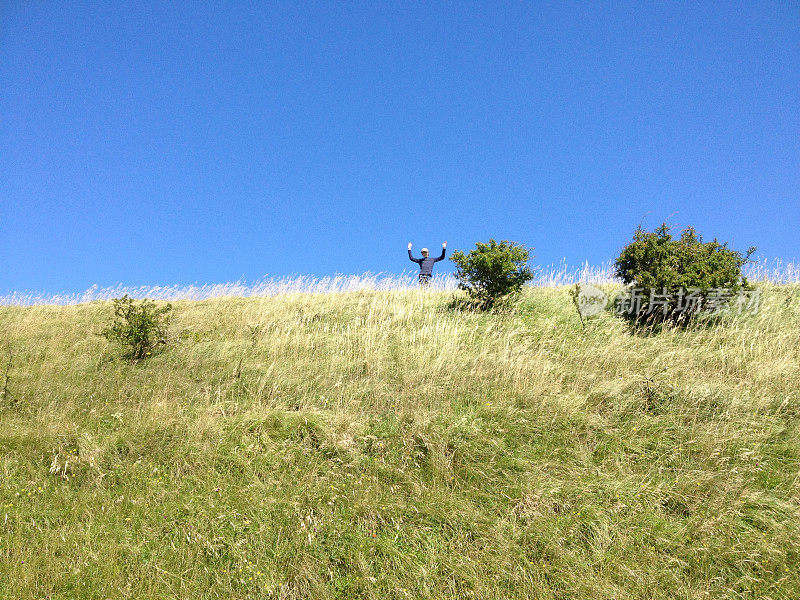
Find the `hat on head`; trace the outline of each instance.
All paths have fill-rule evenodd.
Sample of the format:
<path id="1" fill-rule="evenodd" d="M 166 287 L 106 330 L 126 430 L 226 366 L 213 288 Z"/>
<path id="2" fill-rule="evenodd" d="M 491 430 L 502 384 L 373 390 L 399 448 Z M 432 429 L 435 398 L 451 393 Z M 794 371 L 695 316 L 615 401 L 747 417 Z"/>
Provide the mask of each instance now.
<path id="1" fill-rule="evenodd" d="M 421 251 L 423 253 L 427 253 L 429 252 L 427 248 L 422 248 Z"/>

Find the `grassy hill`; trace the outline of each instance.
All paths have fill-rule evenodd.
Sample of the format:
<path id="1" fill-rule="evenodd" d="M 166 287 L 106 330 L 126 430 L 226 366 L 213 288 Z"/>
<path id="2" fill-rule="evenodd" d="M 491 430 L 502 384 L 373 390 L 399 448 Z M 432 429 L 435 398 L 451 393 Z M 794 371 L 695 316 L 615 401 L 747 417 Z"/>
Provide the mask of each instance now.
<path id="1" fill-rule="evenodd" d="M 583 331 L 565 288 L 528 288 L 518 313 L 479 315 L 449 308 L 453 292 L 376 291 L 176 302 L 170 350 L 136 365 L 121 361 L 98 333 L 112 313 L 108 301 L 70 306 L 0 306 L 0 598 L 324 598 L 557 598 L 561 599 L 718 598 L 800 598 L 800 286 L 766 286 L 760 312 L 685 331 L 634 332 L 610 313 L 592 319 Z"/>

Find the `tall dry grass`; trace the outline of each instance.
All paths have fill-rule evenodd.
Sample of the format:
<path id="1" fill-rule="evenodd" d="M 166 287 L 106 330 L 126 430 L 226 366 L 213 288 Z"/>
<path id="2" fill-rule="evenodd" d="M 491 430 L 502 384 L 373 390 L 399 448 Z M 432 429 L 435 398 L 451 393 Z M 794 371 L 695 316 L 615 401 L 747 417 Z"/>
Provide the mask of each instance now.
<path id="1" fill-rule="evenodd" d="M 46 304 L 68 305 L 110 300 L 126 294 L 133 298 L 148 298 L 168 301 L 183 300 L 201 300 L 230 297 L 269 297 L 282 294 L 301 293 L 324 294 L 364 291 L 409 291 L 417 288 L 417 276 L 415 271 L 404 271 L 399 274 L 383 272 L 354 275 L 340 274 L 322 277 L 305 276 L 265 276 L 259 280 L 248 282 L 244 280 L 217 284 L 163 285 L 130 286 L 121 284 L 107 287 L 93 286 L 85 291 L 76 293 L 57 293 L 30 291 L 16 291 L 0 295 L 0 305 L 17 305 L 26 306 Z M 563 262 L 536 267 L 529 287 L 556 287 L 581 283 L 604 285 L 620 283 L 614 274 L 613 260 L 597 265 L 582 264 L 576 267 Z M 764 283 L 792 284 L 800 282 L 800 266 L 795 262 L 763 259 L 747 265 L 744 271 L 749 280 Z M 436 274 L 431 283 L 431 289 L 442 291 L 456 290 L 458 282 L 452 274 Z"/>
<path id="2" fill-rule="evenodd" d="M 0 307 L 0 386 L 8 379 L 0 404 L 0 598 L 157 598 L 800 598 L 800 450 L 797 418 L 800 413 L 800 287 L 763 283 L 761 311 L 687 329 L 634 330 L 607 312 L 581 326 L 565 288 L 527 287 L 517 310 L 489 315 L 455 309 L 450 290 L 358 289 L 316 294 L 287 289 L 278 294 L 176 301 L 169 350 L 139 364 L 126 363 L 97 333 L 111 313 L 110 303 Z"/>

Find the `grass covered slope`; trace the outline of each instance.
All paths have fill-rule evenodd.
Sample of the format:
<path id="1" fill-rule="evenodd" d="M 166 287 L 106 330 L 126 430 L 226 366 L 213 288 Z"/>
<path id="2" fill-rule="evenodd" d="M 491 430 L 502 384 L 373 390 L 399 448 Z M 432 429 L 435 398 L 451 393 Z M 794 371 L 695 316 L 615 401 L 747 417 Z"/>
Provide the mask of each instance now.
<path id="1" fill-rule="evenodd" d="M 635 334 L 610 313 L 592 319 L 584 332 L 565 289 L 528 289 L 518 314 L 484 315 L 451 310 L 449 292 L 364 292 L 176 302 L 172 349 L 134 366 L 118 360 L 99 332 L 112 314 L 110 302 L 64 307 L 0 307 L 0 467 L 0 598 L 586 598 L 800 598 L 800 394 L 800 287 L 784 286 L 765 289 L 760 313 L 727 320 L 719 327 Z"/>

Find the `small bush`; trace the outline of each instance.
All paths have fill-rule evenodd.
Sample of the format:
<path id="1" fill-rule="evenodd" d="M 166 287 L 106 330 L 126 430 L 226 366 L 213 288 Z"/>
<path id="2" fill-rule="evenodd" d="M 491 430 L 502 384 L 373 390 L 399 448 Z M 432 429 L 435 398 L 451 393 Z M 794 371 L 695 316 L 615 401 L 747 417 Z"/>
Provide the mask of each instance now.
<path id="1" fill-rule="evenodd" d="M 530 249 L 515 242 L 504 240 L 498 244 L 493 238 L 487 243 L 478 242 L 475 248 L 465 255 L 462 251 L 455 251 L 450 259 L 457 265 L 456 277 L 459 281 L 459 288 L 466 291 L 481 309 L 489 309 L 502 300 L 512 297 L 520 292 L 523 285 L 533 277 L 533 272 L 527 265 L 530 255 Z"/>
<path id="2" fill-rule="evenodd" d="M 751 247 L 745 256 L 714 240 L 704 243 L 694 228 L 688 227 L 682 231 L 679 240 L 672 237 L 669 226 L 665 222 L 653 232 L 648 232 L 639 227 L 630 243 L 624 247 L 615 264 L 616 275 L 627 285 L 638 291 L 640 301 L 630 302 L 623 314 L 637 321 L 662 321 L 687 322 L 714 304 L 720 307 L 729 301 L 732 296 L 751 287 L 742 273 L 742 268 L 756 248 Z M 651 299 L 657 300 L 655 307 Z"/>
<path id="3" fill-rule="evenodd" d="M 156 303 L 147 299 L 137 302 L 126 295 L 113 301 L 114 309 L 114 318 L 112 323 L 99 334 L 110 341 L 121 344 L 123 348 L 123 355 L 127 358 L 133 360 L 141 360 L 153 354 L 158 347 L 166 344 L 166 331 L 168 319 L 168 315 L 172 309 L 171 303 L 156 309 Z"/>

